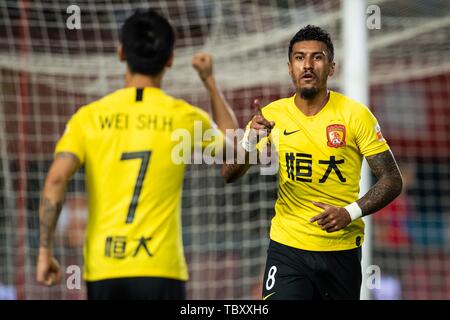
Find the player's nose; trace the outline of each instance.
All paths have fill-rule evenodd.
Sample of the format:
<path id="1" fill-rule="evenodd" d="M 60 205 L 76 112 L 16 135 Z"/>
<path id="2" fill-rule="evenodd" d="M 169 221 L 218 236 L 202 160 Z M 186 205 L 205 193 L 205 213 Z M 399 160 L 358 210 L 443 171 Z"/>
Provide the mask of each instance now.
<path id="1" fill-rule="evenodd" d="M 312 59 L 309 57 L 305 57 L 303 66 L 304 70 L 312 70 L 313 66 Z"/>

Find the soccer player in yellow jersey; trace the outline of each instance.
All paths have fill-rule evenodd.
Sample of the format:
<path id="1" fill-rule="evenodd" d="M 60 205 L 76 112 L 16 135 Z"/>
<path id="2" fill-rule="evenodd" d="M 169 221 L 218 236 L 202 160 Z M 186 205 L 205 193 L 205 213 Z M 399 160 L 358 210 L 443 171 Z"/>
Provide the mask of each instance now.
<path id="1" fill-rule="evenodd" d="M 361 217 L 378 211 L 394 199 L 402 190 L 402 177 L 387 143 L 383 137 L 376 119 L 367 107 L 341 94 L 327 89 L 327 78 L 333 75 L 335 66 L 333 45 L 328 34 L 321 28 L 309 25 L 299 31 L 290 42 L 288 54 L 288 70 L 297 91 L 294 96 L 272 102 L 261 110 L 253 117 L 240 146 L 247 158 L 269 140 L 276 148 L 279 159 L 279 185 L 274 217 L 271 225 L 269 246 L 263 285 L 263 299 L 359 299 L 362 275 L 360 262 L 361 248 L 364 238 L 364 224 Z M 362 198 L 358 199 L 361 166 L 363 157 L 367 159 L 369 166 L 378 180 Z M 243 175 L 250 166 L 248 159 L 246 164 L 226 164 L 222 166 L 222 173 L 226 181 L 231 182 Z M 264 138 L 257 144 L 258 135 Z"/>
<path id="2" fill-rule="evenodd" d="M 149 10 L 144 12 L 137 12 L 127 19 L 121 29 L 121 44 L 118 51 L 121 60 L 127 60 L 127 70 L 124 88 L 79 109 L 70 120 L 62 137 L 57 143 L 54 160 L 47 175 L 41 198 L 40 210 L 40 245 L 37 266 L 37 282 L 48 286 L 55 284 L 61 277 L 58 263 L 52 255 L 52 237 L 64 198 L 66 184 L 80 166 L 85 164 L 89 211 L 86 240 L 84 246 L 84 275 L 87 285 L 88 299 L 185 299 L 185 285 L 188 275 L 183 249 L 181 227 L 180 202 L 185 164 L 172 161 L 172 148 L 180 142 L 172 139 L 172 134 L 178 129 L 193 135 L 196 122 L 203 131 L 216 128 L 208 114 L 200 109 L 166 94 L 160 88 L 165 71 L 172 65 L 175 34 L 169 22 L 155 11 Z M 214 118 L 220 131 L 215 131 L 222 146 L 224 130 L 237 128 L 237 120 L 216 85 L 212 70 L 212 57 L 208 54 L 201 53 L 193 56 L 193 64 L 211 97 Z M 210 141 L 200 141 L 200 147 L 205 147 Z M 198 147 L 194 139 L 190 148 Z"/>

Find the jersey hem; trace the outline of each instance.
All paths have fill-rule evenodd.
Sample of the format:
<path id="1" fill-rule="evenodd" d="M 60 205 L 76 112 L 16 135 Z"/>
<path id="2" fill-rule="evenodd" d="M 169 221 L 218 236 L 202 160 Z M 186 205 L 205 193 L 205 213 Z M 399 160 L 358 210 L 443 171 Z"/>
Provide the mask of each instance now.
<path id="1" fill-rule="evenodd" d="M 91 276 L 93 275 L 86 276 L 85 274 L 84 279 L 86 281 L 96 281 L 110 279 L 119 278 L 142 277 L 147 277 L 166 278 L 183 281 L 186 281 L 190 278 L 187 276 L 182 276 L 165 272 L 156 272 L 150 273 L 147 271 L 138 272 L 123 273 L 123 269 L 121 273 L 111 273 L 100 276 Z"/>
<path id="2" fill-rule="evenodd" d="M 310 246 L 299 245 L 298 243 L 294 243 L 276 238 L 271 236 L 270 239 L 284 245 L 298 249 L 309 251 L 318 251 L 322 252 L 333 251 L 340 251 L 349 250 L 361 247 L 364 242 L 364 238 L 365 237 L 361 236 L 361 243 L 358 247 L 355 243 L 344 243 L 346 244 L 341 243 L 338 245 L 308 245 Z"/>

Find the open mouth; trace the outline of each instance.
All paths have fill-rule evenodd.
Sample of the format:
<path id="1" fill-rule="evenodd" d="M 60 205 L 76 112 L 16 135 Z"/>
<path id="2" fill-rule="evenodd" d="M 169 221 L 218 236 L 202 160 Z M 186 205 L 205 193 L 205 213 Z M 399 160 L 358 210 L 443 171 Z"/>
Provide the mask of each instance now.
<path id="1" fill-rule="evenodd" d="M 314 79 L 316 77 L 312 74 L 308 73 L 309 74 L 306 74 L 301 77 L 301 79 L 310 80 Z"/>

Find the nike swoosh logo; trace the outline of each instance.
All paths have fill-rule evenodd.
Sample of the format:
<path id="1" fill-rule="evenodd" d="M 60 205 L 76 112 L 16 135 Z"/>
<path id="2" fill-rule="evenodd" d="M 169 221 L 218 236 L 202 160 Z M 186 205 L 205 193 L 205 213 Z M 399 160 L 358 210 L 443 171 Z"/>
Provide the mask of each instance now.
<path id="1" fill-rule="evenodd" d="M 289 135 L 297 132 L 301 130 L 300 129 L 298 130 L 293 131 L 289 132 L 286 131 L 286 128 L 284 131 L 284 135 Z"/>
<path id="2" fill-rule="evenodd" d="M 264 297 L 263 298 L 262 300 L 266 300 L 271 296 L 275 294 L 277 292 L 274 292 Z"/>

